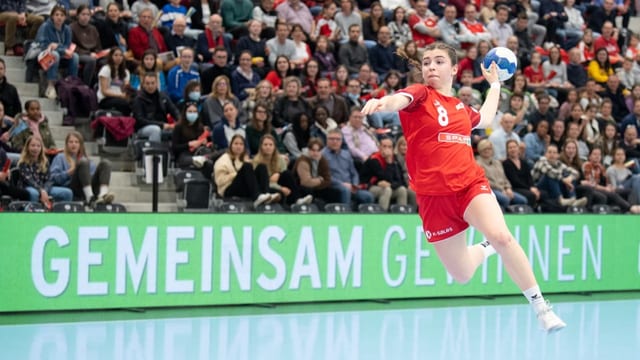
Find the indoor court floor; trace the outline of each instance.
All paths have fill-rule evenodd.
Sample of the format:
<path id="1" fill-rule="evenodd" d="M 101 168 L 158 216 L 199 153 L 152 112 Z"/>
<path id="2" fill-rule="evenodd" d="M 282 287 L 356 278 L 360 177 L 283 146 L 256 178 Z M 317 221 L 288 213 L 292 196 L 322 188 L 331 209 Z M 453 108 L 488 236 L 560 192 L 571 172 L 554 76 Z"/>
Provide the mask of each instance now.
<path id="1" fill-rule="evenodd" d="M 241 360 L 268 359 L 287 360 L 318 359 L 472 359 L 477 360 L 522 359 L 550 360 L 557 359 L 640 359 L 640 292 L 586 295 L 551 295 L 557 313 L 568 323 L 568 327 L 557 333 L 548 335 L 539 330 L 537 320 L 523 298 L 514 296 L 491 299 L 469 298 L 380 302 L 362 302 L 282 305 L 274 307 L 245 306 L 241 307 L 203 307 L 191 309 L 155 309 L 144 311 L 100 311 L 0 315 L 0 359 L 226 359 Z"/>

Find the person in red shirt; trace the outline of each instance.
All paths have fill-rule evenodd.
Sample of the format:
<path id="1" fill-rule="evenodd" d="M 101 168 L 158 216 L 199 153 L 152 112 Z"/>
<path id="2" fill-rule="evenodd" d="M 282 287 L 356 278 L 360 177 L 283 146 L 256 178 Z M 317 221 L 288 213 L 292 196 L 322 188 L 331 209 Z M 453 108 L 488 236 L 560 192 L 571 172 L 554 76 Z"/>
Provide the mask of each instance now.
<path id="1" fill-rule="evenodd" d="M 417 0 L 415 3 L 415 12 L 410 12 L 408 19 L 408 24 L 411 29 L 413 39 L 419 48 L 422 48 L 434 42 L 438 38 L 440 38 L 440 31 L 437 25 L 438 18 L 429 10 L 426 0 Z"/>
<path id="2" fill-rule="evenodd" d="M 452 82 L 458 70 L 456 50 L 445 43 L 437 42 L 425 48 L 422 63 L 422 73 L 426 84 L 415 84 L 383 98 L 369 100 L 361 111 L 366 115 L 383 111 L 399 111 L 402 126 L 408 145 L 406 163 L 411 185 L 417 195 L 417 200 L 427 240 L 434 245 L 435 250 L 446 269 L 456 281 L 464 283 L 470 280 L 478 267 L 491 255 L 496 252 L 500 254 L 508 273 L 532 305 L 542 328 L 548 332 L 559 330 L 566 326 L 543 297 L 526 255 L 507 227 L 504 217 L 483 171 L 475 161 L 471 145 L 470 133 L 473 128 L 484 128 L 491 125 L 498 107 L 500 91 L 496 63 L 492 64 L 489 70 L 482 67 L 483 76 L 491 84 L 484 103 L 479 111 L 469 108 L 453 95 Z M 470 224 L 489 240 L 468 247 L 465 231 Z"/>
<path id="3" fill-rule="evenodd" d="M 594 41 L 594 49 L 596 52 L 601 48 L 605 48 L 609 55 L 610 63 L 615 64 L 620 61 L 620 49 L 618 45 L 618 35 L 617 30 L 614 26 L 610 21 L 606 21 L 602 27 L 601 36 Z"/>

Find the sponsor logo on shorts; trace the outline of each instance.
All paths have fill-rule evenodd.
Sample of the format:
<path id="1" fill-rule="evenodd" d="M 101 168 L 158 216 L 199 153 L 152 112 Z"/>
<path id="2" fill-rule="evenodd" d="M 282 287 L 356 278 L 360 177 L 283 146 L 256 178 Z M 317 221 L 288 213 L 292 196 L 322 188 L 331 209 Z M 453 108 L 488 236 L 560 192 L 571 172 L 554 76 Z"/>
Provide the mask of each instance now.
<path id="1" fill-rule="evenodd" d="M 483 184 L 484 185 L 480 185 L 480 190 L 483 191 L 489 191 L 489 190 L 488 186 Z"/>
<path id="2" fill-rule="evenodd" d="M 433 232 L 429 231 L 430 230 L 425 231 L 425 236 L 426 234 L 427 239 L 431 239 L 434 236 L 440 236 L 444 235 L 453 231 L 453 228 L 451 227 L 446 227 L 448 228 L 438 230 Z"/>
<path id="3" fill-rule="evenodd" d="M 464 144 L 470 146 L 471 146 L 471 141 L 470 136 L 463 135 L 459 134 L 449 133 L 444 133 L 442 132 L 438 134 L 438 142 L 457 143 Z"/>

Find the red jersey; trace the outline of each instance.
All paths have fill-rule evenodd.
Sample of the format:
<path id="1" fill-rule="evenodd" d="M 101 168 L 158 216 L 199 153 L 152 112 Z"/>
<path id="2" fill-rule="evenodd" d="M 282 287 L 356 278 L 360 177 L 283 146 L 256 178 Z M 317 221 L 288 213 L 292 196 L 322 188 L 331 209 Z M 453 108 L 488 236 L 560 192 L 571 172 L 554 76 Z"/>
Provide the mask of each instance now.
<path id="1" fill-rule="evenodd" d="M 594 41 L 594 51 L 597 52 L 601 48 L 605 48 L 609 54 L 610 62 L 613 63 L 617 62 L 619 60 L 618 57 L 620 53 L 620 49 L 617 42 L 614 38 L 605 39 L 603 35 Z"/>
<path id="2" fill-rule="evenodd" d="M 545 81 L 546 79 L 543 72 L 542 65 L 539 65 L 537 69 L 535 67 L 534 69 L 532 65 L 530 65 L 524 68 L 523 73 L 525 77 L 526 77 L 529 83 L 540 83 Z"/>
<path id="3" fill-rule="evenodd" d="M 423 21 L 425 25 L 430 28 L 436 28 L 438 19 L 437 18 L 429 17 L 425 20 L 421 19 L 417 14 L 411 14 L 408 19 L 408 24 L 412 32 L 412 37 L 416 44 L 418 48 L 422 48 L 436 41 L 436 39 L 426 34 L 423 34 L 414 29 L 415 25 Z"/>
<path id="4" fill-rule="evenodd" d="M 480 121 L 480 115 L 478 111 L 463 104 L 458 98 L 446 96 L 441 94 L 431 87 L 420 84 L 415 84 L 399 91 L 410 98 L 411 102 L 408 106 L 399 112 L 402 128 L 407 141 L 408 147 L 406 158 L 407 169 L 412 187 L 418 195 L 447 195 L 464 189 L 477 180 L 484 178 L 484 170 L 475 162 L 470 136 L 472 128 L 478 125 Z"/>

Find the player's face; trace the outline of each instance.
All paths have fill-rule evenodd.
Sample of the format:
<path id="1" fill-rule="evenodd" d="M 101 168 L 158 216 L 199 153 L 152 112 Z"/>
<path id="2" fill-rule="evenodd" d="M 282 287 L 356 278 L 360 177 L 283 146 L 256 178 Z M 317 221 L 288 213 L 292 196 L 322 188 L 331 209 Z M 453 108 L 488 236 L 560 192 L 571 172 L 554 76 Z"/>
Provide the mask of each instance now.
<path id="1" fill-rule="evenodd" d="M 453 65 L 446 51 L 439 49 L 433 49 L 425 52 L 423 57 L 422 70 L 423 77 L 428 85 L 436 89 L 451 88 L 452 78 L 457 72 L 457 65 Z"/>

